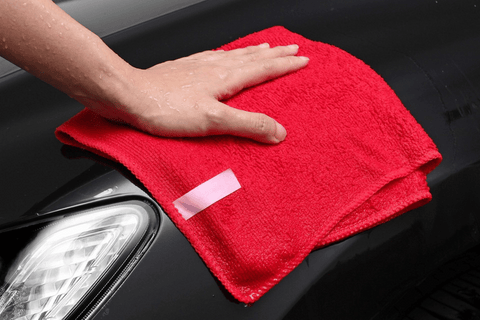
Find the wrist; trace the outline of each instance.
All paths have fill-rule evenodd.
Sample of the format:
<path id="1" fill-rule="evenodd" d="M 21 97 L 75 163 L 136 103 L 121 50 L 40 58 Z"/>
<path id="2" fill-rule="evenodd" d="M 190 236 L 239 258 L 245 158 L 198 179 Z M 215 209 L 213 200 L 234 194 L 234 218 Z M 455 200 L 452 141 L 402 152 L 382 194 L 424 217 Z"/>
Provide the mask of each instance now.
<path id="1" fill-rule="evenodd" d="M 103 116 L 110 119 L 128 122 L 126 118 L 129 111 L 128 107 L 130 104 L 129 97 L 132 93 L 133 89 L 132 76 L 136 69 L 123 60 L 112 51 L 102 42 L 105 47 L 105 51 L 100 50 L 97 58 L 92 66 L 88 71 L 88 73 L 78 85 L 71 88 L 69 95 L 90 109 Z"/>

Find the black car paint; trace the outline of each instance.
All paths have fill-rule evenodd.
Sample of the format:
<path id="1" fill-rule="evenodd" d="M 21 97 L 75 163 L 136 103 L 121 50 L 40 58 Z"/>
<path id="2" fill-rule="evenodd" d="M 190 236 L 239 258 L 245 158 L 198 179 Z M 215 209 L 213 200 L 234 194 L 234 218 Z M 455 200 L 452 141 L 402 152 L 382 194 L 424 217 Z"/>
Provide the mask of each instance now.
<path id="1" fill-rule="evenodd" d="M 432 202 L 373 229 L 312 253 L 303 263 L 255 304 L 248 307 L 234 300 L 208 270 L 185 239 L 162 212 L 157 236 L 142 260 L 92 319 L 282 319 L 285 315 L 289 319 L 382 319 L 382 312 L 408 288 L 416 284 L 440 265 L 479 243 L 480 139 L 480 62 L 480 1 L 431 0 L 411 1 L 352 0 L 348 1 L 230 1 L 210 0 L 166 15 L 105 37 L 105 41 L 122 57 L 137 67 L 148 67 L 156 63 L 216 47 L 250 33 L 275 25 L 281 25 L 308 38 L 336 45 L 366 62 L 383 77 L 438 146 L 445 160 L 427 177 L 433 196 Z M 118 187 L 114 201 L 131 194 L 148 199 L 148 193 L 120 167 L 118 172 L 108 167 L 114 164 L 90 157 L 89 153 L 63 148 L 52 133 L 56 127 L 82 109 L 79 103 L 21 71 L 0 79 L 0 195 L 1 203 L 0 228 L 31 216 L 87 203 L 92 206 L 105 200 L 91 198 L 99 190 Z"/>

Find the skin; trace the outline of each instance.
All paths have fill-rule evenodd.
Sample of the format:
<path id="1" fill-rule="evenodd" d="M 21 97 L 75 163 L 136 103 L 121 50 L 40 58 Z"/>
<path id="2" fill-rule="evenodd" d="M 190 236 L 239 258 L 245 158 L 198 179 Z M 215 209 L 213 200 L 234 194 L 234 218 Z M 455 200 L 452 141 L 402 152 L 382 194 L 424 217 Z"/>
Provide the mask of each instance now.
<path id="1" fill-rule="evenodd" d="M 117 55 L 97 36 L 78 23 L 50 0 L 0 0 L 0 55 L 80 102 L 88 108 L 109 119 L 122 122 L 154 135 L 176 137 L 228 134 L 250 138 L 263 143 L 279 143 L 285 139 L 286 133 L 284 127 L 267 115 L 247 112 L 229 107 L 219 101 L 234 95 L 243 89 L 295 71 L 307 65 L 308 58 L 295 56 L 299 47 L 294 45 L 271 48 L 266 44 L 229 51 L 206 51 L 173 61 L 164 62 L 145 70 L 134 68 Z"/>

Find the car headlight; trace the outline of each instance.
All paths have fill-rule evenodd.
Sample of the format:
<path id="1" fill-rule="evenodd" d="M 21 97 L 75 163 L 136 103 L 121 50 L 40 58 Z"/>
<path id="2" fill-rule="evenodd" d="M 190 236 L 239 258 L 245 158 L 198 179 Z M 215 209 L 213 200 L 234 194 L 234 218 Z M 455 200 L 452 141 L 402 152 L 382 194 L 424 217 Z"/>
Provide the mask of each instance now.
<path id="1" fill-rule="evenodd" d="M 99 297 L 98 287 L 112 286 L 120 271 L 133 267 L 128 262 L 144 248 L 149 235 L 153 235 L 152 221 L 155 225 L 156 216 L 148 206 L 140 202 L 133 201 L 62 216 L 58 216 L 47 221 L 27 224 L 23 226 L 0 232 L 0 289 L 0 319 L 19 320 L 57 320 L 66 319 L 82 306 L 88 303 L 90 294 Z"/>

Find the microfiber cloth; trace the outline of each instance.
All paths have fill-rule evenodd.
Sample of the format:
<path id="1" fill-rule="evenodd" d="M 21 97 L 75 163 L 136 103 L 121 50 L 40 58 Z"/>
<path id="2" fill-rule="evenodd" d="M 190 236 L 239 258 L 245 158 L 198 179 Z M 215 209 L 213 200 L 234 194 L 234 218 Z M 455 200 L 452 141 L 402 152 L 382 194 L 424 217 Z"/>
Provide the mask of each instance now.
<path id="1" fill-rule="evenodd" d="M 111 122 L 85 109 L 57 129 L 56 135 L 62 142 L 83 148 L 122 163 L 139 179 L 189 241 L 213 273 L 237 300 L 252 304 L 303 261 L 310 252 L 375 226 L 428 202 L 431 198 L 425 175 L 440 163 L 441 157 L 434 143 L 403 105 L 385 81 L 363 62 L 337 47 L 309 40 L 282 27 L 274 27 L 247 36 L 221 47 L 226 50 L 269 42 L 271 46 L 294 44 L 300 45 L 299 55 L 310 57 L 309 65 L 304 69 L 246 90 L 224 102 L 231 107 L 268 114 L 284 125 L 289 135 L 279 145 L 268 145 L 232 136 L 217 136 L 197 138 L 165 138 L 152 136 L 123 125 Z M 173 203 L 192 190 L 225 171 L 233 174 L 241 187 L 186 220 Z"/>

